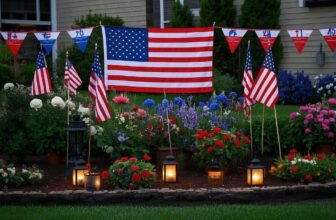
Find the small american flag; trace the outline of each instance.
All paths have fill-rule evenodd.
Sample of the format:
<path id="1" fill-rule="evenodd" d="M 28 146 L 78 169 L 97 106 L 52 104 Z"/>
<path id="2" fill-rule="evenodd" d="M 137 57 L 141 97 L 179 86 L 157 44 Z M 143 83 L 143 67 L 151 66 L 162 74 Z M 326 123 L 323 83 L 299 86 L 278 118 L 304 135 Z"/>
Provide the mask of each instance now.
<path id="1" fill-rule="evenodd" d="M 243 105 L 245 110 L 248 106 L 252 106 L 255 102 L 254 100 L 249 97 L 251 96 L 249 96 L 253 86 L 254 81 L 253 79 L 252 70 L 251 51 L 250 47 L 248 47 L 247 55 L 246 60 L 245 68 L 244 69 L 244 73 L 243 77 L 242 84 L 244 88 L 244 97 L 245 97 Z"/>
<path id="2" fill-rule="evenodd" d="M 111 27 L 105 26 L 103 29 L 104 49 L 105 79 L 108 90 L 126 91 L 133 92 L 168 93 L 203 93 L 212 92 L 212 81 L 213 39 L 214 31 L 213 27 L 207 28 L 168 28 L 164 29 L 156 28 L 141 28 Z"/>
<path id="3" fill-rule="evenodd" d="M 46 62 L 42 50 L 39 51 L 37 59 L 35 74 L 34 72 L 34 78 L 32 84 L 31 95 L 40 95 L 46 93 L 48 93 L 52 91 L 52 87 L 50 78 Z"/>
<path id="4" fill-rule="evenodd" d="M 107 98 L 105 85 L 104 81 L 102 68 L 99 59 L 99 55 L 97 49 L 95 52 L 94 61 L 91 72 L 89 86 L 89 94 L 95 101 L 95 114 L 98 122 L 101 123 L 111 118 L 111 112 L 109 104 Z"/>
<path id="5" fill-rule="evenodd" d="M 66 58 L 65 70 L 64 79 L 64 86 L 69 89 L 70 94 L 75 95 L 76 95 L 76 90 L 82 83 L 82 81 L 79 76 L 76 70 L 70 61 L 69 58 Z"/>
<path id="6" fill-rule="evenodd" d="M 277 81 L 275 73 L 275 67 L 271 49 L 269 48 L 265 58 L 264 61 L 263 65 L 260 70 L 253 86 L 253 88 L 250 94 L 250 98 L 258 101 L 264 105 L 265 105 L 271 108 L 275 105 L 278 100 L 279 96 L 278 95 L 278 88 Z"/>

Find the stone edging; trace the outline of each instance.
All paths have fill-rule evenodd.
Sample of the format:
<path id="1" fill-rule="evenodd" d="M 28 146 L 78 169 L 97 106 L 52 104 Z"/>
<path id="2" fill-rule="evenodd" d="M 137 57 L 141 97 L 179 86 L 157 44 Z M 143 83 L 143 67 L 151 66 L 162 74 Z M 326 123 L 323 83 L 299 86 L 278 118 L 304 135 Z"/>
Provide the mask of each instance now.
<path id="1" fill-rule="evenodd" d="M 306 185 L 267 187 L 237 188 L 231 189 L 218 188 L 208 189 L 203 188 L 197 189 L 170 189 L 166 188 L 160 189 L 122 190 L 104 191 L 98 191 L 92 192 L 84 190 L 68 190 L 62 191 L 40 192 L 33 191 L 29 192 L 18 191 L 6 192 L 0 191 L 0 205 L 62 205 L 66 204 L 73 205 L 89 205 L 118 204 L 158 205 L 171 205 L 184 204 L 189 205 L 201 203 L 208 203 L 244 204 L 253 203 L 257 204 L 270 203 L 281 203 L 303 201 L 307 200 L 328 199 L 336 199 L 336 181 L 323 184 L 317 183 L 313 183 Z"/>

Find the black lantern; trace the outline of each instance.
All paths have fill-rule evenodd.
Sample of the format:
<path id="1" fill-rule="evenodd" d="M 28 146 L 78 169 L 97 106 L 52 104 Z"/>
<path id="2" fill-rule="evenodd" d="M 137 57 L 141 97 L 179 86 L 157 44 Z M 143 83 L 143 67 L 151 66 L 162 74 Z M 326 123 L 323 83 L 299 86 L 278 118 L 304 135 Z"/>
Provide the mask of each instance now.
<path id="1" fill-rule="evenodd" d="M 217 162 L 212 162 L 208 171 L 208 183 L 210 186 L 219 187 L 223 185 L 224 176 L 224 172 L 223 171 Z"/>
<path id="2" fill-rule="evenodd" d="M 163 162 L 162 167 L 162 178 L 163 182 L 176 182 L 177 178 L 177 163 L 173 155 L 168 155 Z"/>
<path id="3" fill-rule="evenodd" d="M 81 120 L 79 115 L 74 115 L 72 120 L 66 128 L 65 130 L 70 133 L 69 134 L 69 146 L 70 150 L 69 155 L 68 166 L 75 167 L 85 166 L 85 161 L 82 156 L 82 152 L 83 142 L 84 133 L 87 129 L 87 127 L 83 121 Z"/>
<path id="4" fill-rule="evenodd" d="M 260 165 L 260 160 L 255 157 L 254 157 L 251 162 L 247 169 L 247 184 L 250 186 L 262 186 L 264 183 L 265 170 L 265 166 L 261 164 Z"/>
<path id="5" fill-rule="evenodd" d="M 86 167 L 84 166 L 76 166 L 72 168 L 73 185 L 76 186 L 84 186 L 84 176 L 88 171 Z"/>

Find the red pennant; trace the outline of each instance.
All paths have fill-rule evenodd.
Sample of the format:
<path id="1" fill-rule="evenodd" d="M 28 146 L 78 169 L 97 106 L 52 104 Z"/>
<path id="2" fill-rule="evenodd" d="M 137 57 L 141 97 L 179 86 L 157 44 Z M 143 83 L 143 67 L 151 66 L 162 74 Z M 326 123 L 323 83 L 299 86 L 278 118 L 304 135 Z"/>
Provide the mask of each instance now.
<path id="1" fill-rule="evenodd" d="M 231 53 L 233 54 L 238 46 L 241 40 L 247 31 L 248 30 L 242 29 L 238 29 L 222 28 L 223 34 L 224 34 L 229 46 Z"/>
<path id="2" fill-rule="evenodd" d="M 279 30 L 257 30 L 255 31 L 260 41 L 265 52 L 266 54 L 267 52 L 269 47 L 272 48 L 275 42 L 276 38 L 280 32 Z M 271 43 L 270 44 L 270 45 L 267 44 Z"/>
<path id="3" fill-rule="evenodd" d="M 288 33 L 292 39 L 294 44 L 297 49 L 297 50 L 300 54 L 302 52 L 305 45 L 308 39 L 313 31 L 314 30 L 309 30 L 298 29 L 294 30 L 288 30 Z"/>
<path id="4" fill-rule="evenodd" d="M 20 48 L 27 34 L 27 32 L 1 32 L 1 33 L 3 37 L 6 41 L 7 44 L 14 56 L 16 56 L 17 55 Z"/>
<path id="5" fill-rule="evenodd" d="M 336 28 L 330 28 L 326 29 L 320 29 L 320 32 L 324 38 L 328 45 L 332 53 L 333 51 L 334 53 L 336 46 Z"/>

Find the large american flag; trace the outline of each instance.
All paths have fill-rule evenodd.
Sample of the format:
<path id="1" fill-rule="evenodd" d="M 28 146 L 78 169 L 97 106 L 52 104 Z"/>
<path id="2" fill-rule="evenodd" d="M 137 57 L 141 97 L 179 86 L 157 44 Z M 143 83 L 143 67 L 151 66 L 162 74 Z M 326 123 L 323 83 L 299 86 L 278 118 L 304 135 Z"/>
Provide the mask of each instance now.
<path id="1" fill-rule="evenodd" d="M 271 49 L 269 48 L 265 58 L 264 61 L 263 66 L 262 66 L 254 83 L 253 88 L 250 94 L 250 98 L 258 101 L 264 105 L 265 105 L 271 108 L 275 105 L 278 100 L 279 96 L 278 95 L 278 88 L 277 81 L 275 73 L 275 67 Z"/>
<path id="2" fill-rule="evenodd" d="M 107 120 L 111 118 L 111 112 L 109 104 L 107 98 L 105 85 L 103 76 L 103 72 L 102 67 L 100 63 L 98 51 L 96 49 L 95 53 L 94 60 L 92 67 L 90 78 L 89 87 L 89 95 L 94 99 L 95 103 L 95 114 L 98 122 L 100 123 Z"/>
<path id="3" fill-rule="evenodd" d="M 212 92 L 213 48 L 213 40 L 214 30 L 212 27 L 208 28 L 169 28 L 165 29 L 155 28 L 140 28 L 112 27 L 107 26 L 103 27 L 105 80 L 108 90 L 127 91 L 133 92 L 168 93 L 203 93 Z"/>
<path id="4" fill-rule="evenodd" d="M 38 54 L 36 66 L 36 69 L 34 74 L 33 83 L 32 81 L 31 95 L 39 95 L 51 92 L 52 91 L 52 87 L 50 77 L 45 59 L 45 58 L 41 49 L 40 52 Z"/>
<path id="5" fill-rule="evenodd" d="M 253 78 L 252 70 L 251 51 L 250 47 L 248 47 L 246 58 L 246 62 L 244 70 L 243 81 L 242 79 L 242 84 L 244 88 L 244 105 L 243 103 L 244 109 L 247 107 L 252 106 L 255 102 L 254 100 L 250 98 L 250 93 L 252 89 L 254 81 Z"/>
<path id="6" fill-rule="evenodd" d="M 76 70 L 70 61 L 69 58 L 66 58 L 65 70 L 64 79 L 64 85 L 69 91 L 72 95 L 76 95 L 76 90 L 82 83 L 82 81 L 79 76 Z"/>

